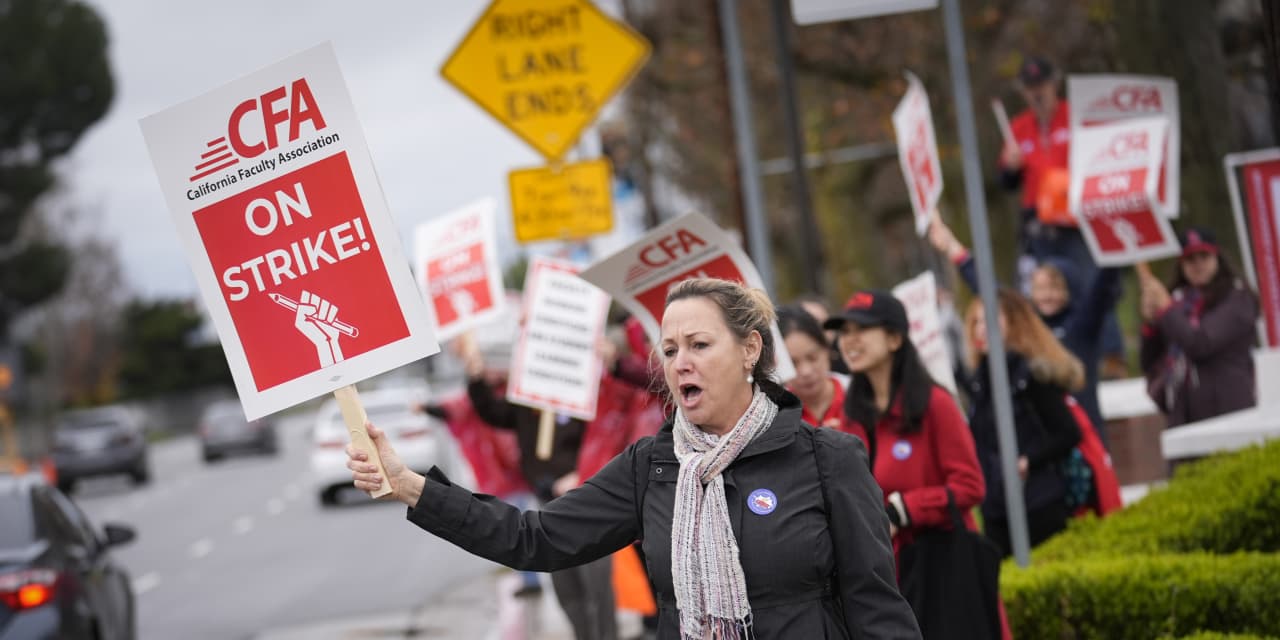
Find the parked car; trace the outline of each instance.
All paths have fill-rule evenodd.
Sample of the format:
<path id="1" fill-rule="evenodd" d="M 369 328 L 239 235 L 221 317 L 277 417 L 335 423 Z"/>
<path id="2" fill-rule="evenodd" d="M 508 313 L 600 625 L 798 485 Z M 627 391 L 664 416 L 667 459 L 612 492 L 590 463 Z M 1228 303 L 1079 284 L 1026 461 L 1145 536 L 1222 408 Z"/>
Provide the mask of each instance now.
<path id="1" fill-rule="evenodd" d="M 136 605 L 128 572 L 114 562 L 109 550 L 133 540 L 136 533 L 126 525 L 106 524 L 100 534 L 71 500 L 36 474 L 0 476 L 0 640 L 43 638 L 92 638 L 96 640 L 129 640 L 136 637 Z"/>
<path id="2" fill-rule="evenodd" d="M 274 417 L 266 417 L 251 421 L 247 419 L 238 401 L 231 400 L 212 403 L 203 413 L 198 426 L 198 434 L 201 445 L 202 457 L 205 462 L 214 462 L 229 454 L 251 452 L 274 455 L 278 452 L 277 426 Z"/>
<path id="3" fill-rule="evenodd" d="M 450 438 L 447 427 L 437 418 L 415 411 L 415 406 L 427 400 L 428 394 L 425 390 L 412 388 L 388 388 L 360 392 L 360 398 L 369 420 L 387 433 L 397 453 L 407 467 L 423 473 L 442 461 L 441 453 L 444 448 L 444 439 Z M 322 505 L 329 506 L 338 504 L 340 492 L 352 487 L 350 472 L 347 468 L 345 450 L 350 441 L 347 427 L 335 399 L 330 399 L 319 409 L 313 431 L 313 447 L 311 455 L 311 466 L 315 487 Z"/>
<path id="4" fill-rule="evenodd" d="M 121 407 L 104 407 L 64 413 L 58 421 L 55 432 L 53 454 L 59 488 L 69 494 L 78 480 L 88 477 L 127 473 L 135 485 L 145 484 L 151 479 L 143 427 L 136 413 Z"/>

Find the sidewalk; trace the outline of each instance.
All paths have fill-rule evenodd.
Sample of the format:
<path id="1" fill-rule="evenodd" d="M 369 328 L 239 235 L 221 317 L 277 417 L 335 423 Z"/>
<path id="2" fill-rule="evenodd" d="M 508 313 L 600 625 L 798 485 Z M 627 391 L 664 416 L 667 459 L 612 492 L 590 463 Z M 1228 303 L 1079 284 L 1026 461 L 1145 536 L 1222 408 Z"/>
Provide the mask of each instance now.
<path id="1" fill-rule="evenodd" d="M 573 640 L 573 634 L 557 602 L 548 577 L 540 575 L 543 589 L 541 596 L 517 598 L 513 594 L 520 584 L 518 575 L 506 569 L 496 569 L 468 582 L 460 584 L 408 611 L 356 618 L 326 621 L 298 627 L 270 631 L 257 635 L 254 640 L 348 640 L 374 638 L 430 638 L 434 640 Z M 620 638 L 639 638 L 641 631 L 639 617 L 622 611 L 619 615 Z"/>

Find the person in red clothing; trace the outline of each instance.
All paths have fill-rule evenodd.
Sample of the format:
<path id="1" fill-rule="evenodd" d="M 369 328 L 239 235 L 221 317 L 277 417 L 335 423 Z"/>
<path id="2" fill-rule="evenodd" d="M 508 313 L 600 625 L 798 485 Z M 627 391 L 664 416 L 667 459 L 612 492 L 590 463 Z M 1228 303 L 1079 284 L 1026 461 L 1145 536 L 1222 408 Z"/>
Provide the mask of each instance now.
<path id="1" fill-rule="evenodd" d="M 909 325 L 903 304 L 886 291 L 856 292 L 840 315 L 828 319 L 825 327 L 838 329 L 838 346 L 853 375 L 842 407 L 850 430 L 867 442 L 875 477 L 883 489 L 896 549 L 910 543 L 917 531 L 932 527 L 946 527 L 949 522 L 947 488 L 951 491 L 968 527 L 977 530 L 969 511 L 982 502 L 985 492 L 984 480 L 967 422 L 951 395 L 931 379 L 908 335 Z"/>
<path id="2" fill-rule="evenodd" d="M 789 382 L 788 389 L 802 402 L 802 421 L 817 427 L 841 427 L 847 378 L 831 372 L 829 352 L 823 331 L 817 319 L 799 305 L 789 305 L 778 308 L 779 330 L 796 371 L 795 377 Z"/>
<path id="3" fill-rule="evenodd" d="M 867 443 L 874 476 L 883 491 L 896 558 L 924 531 L 953 528 L 949 501 L 960 511 L 965 527 L 977 531 L 972 511 L 985 497 L 985 482 L 968 424 L 952 396 L 931 378 L 909 337 L 908 317 L 902 303 L 886 291 L 855 292 L 841 314 L 827 320 L 823 328 L 838 330 L 837 345 L 852 375 L 843 406 L 848 429 Z M 1008 637 L 1002 615 L 987 632 L 973 628 L 974 637 L 993 637 L 995 624 L 1002 627 L 1001 636 Z"/>

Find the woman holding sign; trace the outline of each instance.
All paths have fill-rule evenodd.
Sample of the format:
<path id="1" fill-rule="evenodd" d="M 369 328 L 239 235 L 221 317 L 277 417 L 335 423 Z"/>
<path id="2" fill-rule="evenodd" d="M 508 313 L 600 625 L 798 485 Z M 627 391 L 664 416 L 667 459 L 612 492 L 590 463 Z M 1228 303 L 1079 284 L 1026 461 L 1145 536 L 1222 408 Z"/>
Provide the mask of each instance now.
<path id="1" fill-rule="evenodd" d="M 1148 270 L 1140 269 L 1142 311 L 1145 322 L 1142 329 L 1141 363 L 1148 382 L 1149 395 L 1166 416 L 1169 426 L 1176 426 L 1251 407 L 1256 403 L 1255 373 L 1251 352 L 1254 342 L 1259 306 L 1256 296 L 1236 275 L 1221 255 L 1213 234 L 1206 229 L 1191 229 L 1181 236 L 1182 253 L 1173 282 L 1167 290 Z"/>
<path id="2" fill-rule="evenodd" d="M 638 441 L 582 485 L 534 512 L 525 512 L 453 485 L 437 468 L 424 477 L 405 468 L 376 426 L 369 429 L 389 476 L 383 479 L 361 450 L 348 448 L 355 487 L 373 492 L 389 481 L 392 496 L 410 506 L 409 521 L 482 557 L 519 569 L 554 570 L 593 561 L 642 539 L 649 574 L 658 594 L 661 639 L 920 638 L 913 612 L 898 593 L 883 497 L 868 470 L 859 440 L 831 429 L 815 429 L 802 423 L 800 402 L 774 382 L 773 307 L 764 294 L 725 280 L 699 278 L 678 283 L 667 295 L 659 346 L 667 390 L 676 411 L 658 434 Z"/>

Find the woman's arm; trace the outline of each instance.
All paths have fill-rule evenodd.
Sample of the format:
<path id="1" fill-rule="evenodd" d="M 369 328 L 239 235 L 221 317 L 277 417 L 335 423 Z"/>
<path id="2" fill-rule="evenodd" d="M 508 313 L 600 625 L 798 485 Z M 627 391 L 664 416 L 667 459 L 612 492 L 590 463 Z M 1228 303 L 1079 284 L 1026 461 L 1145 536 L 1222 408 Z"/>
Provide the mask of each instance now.
<path id="1" fill-rule="evenodd" d="M 870 640 L 907 639 L 918 640 L 921 636 L 914 614 L 899 592 L 887 517 L 881 491 L 868 469 L 866 454 L 860 440 L 828 429 L 817 429 L 814 433 L 814 443 L 820 477 L 824 487 L 829 532 L 832 539 L 840 603 L 847 627 L 855 638 Z"/>
<path id="2" fill-rule="evenodd" d="M 1066 402 L 1066 392 L 1055 385 L 1043 383 L 1031 378 L 1023 392 L 1044 429 L 1044 437 L 1039 444 L 1021 453 L 1027 458 L 1029 469 L 1037 469 L 1047 463 L 1055 462 L 1065 458 L 1081 439 L 1081 432 L 1074 416 Z"/>
<path id="3" fill-rule="evenodd" d="M 646 439 L 630 447 L 579 487 L 548 503 L 540 510 L 523 512 L 491 496 L 476 494 L 453 484 L 436 468 L 425 477 L 420 496 L 408 513 L 408 519 L 423 529 L 476 555 L 518 570 L 554 571 L 580 565 L 610 554 L 642 537 L 637 500 L 635 464 L 638 455 L 645 457 L 652 440 Z"/>
<path id="4" fill-rule="evenodd" d="M 902 496 L 910 526 L 937 526 L 950 523 L 947 489 L 954 495 L 955 504 L 961 514 L 982 502 L 985 495 L 985 483 L 978 460 L 972 435 L 967 423 L 950 395 L 935 387 L 930 401 L 924 427 L 944 478 L 943 484 L 917 488 L 903 492 Z"/>

